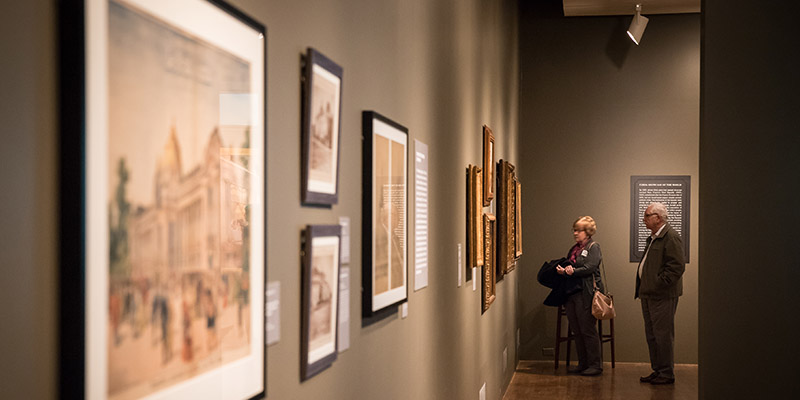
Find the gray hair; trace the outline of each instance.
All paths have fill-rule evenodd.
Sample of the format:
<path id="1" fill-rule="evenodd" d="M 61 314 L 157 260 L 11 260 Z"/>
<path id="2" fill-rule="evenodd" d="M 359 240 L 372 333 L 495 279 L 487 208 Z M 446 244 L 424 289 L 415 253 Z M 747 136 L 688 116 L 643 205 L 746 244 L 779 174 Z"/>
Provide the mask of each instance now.
<path id="1" fill-rule="evenodd" d="M 652 212 L 658 215 L 659 215 L 662 220 L 667 221 L 668 219 L 668 214 L 666 206 L 662 203 L 658 202 L 655 202 L 650 204 L 651 209 L 652 207 Z"/>

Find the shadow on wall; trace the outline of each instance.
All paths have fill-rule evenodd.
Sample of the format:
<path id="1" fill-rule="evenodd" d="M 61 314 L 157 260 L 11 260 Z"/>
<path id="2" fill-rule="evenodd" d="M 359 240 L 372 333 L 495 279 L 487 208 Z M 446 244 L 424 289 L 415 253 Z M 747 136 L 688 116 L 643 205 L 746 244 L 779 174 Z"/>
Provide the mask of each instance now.
<path id="1" fill-rule="evenodd" d="M 616 17 L 616 23 L 610 33 L 605 52 L 610 61 L 619 69 L 622 69 L 629 53 L 632 47 L 636 46 L 629 38 L 627 34 L 628 25 L 630 17 L 626 16 Z"/>
<path id="2" fill-rule="evenodd" d="M 546 344 L 552 342 L 556 339 L 547 334 L 546 330 L 541 327 L 548 327 L 547 320 L 547 315 L 551 314 L 555 315 L 556 308 L 540 305 L 538 307 L 522 316 L 521 321 L 530 321 L 527 325 L 524 324 L 520 326 L 520 339 L 525 338 L 526 340 L 520 343 L 520 349 L 519 354 L 532 355 L 542 353 L 542 347 L 553 347 Z M 538 359 L 535 357 L 527 357 L 533 359 Z"/>

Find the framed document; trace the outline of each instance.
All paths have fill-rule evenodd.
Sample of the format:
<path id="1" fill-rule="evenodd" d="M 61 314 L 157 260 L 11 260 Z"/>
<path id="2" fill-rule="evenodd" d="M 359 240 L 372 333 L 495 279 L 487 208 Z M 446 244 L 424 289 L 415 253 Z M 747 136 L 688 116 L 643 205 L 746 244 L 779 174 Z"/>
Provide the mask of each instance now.
<path id="1" fill-rule="evenodd" d="M 407 270 L 407 259 L 408 161 L 408 130 L 401 125 L 373 111 L 366 111 L 362 113 L 363 135 L 363 207 L 362 308 L 362 316 L 369 317 L 379 311 L 407 300 L 408 277 Z"/>
<path id="2" fill-rule="evenodd" d="M 338 202 L 338 183 L 342 82 L 343 71 L 340 66 L 314 49 L 309 48 L 305 57 L 303 76 L 304 81 L 303 85 L 302 164 L 302 204 L 330 205 Z"/>
<path id="3" fill-rule="evenodd" d="M 670 226 L 677 231 L 683 240 L 685 261 L 690 261 L 690 223 L 691 175 L 643 175 L 639 176 L 631 176 L 630 246 L 629 262 L 639 262 L 645 254 L 646 242 L 651 233 L 646 227 L 643 221 L 643 216 L 647 207 L 654 202 L 660 202 L 666 206 L 668 213 Z"/>
<path id="4" fill-rule="evenodd" d="M 338 352 L 337 339 L 339 292 L 340 251 L 341 247 L 341 225 L 308 225 L 304 233 L 302 277 L 302 327 L 301 350 L 301 380 L 306 380 L 327 368 L 335 361 Z"/>
<path id="5" fill-rule="evenodd" d="M 61 207 L 60 236 L 60 392 L 67 397 L 95 399 L 159 398 L 251 399 L 265 396 L 265 366 L 266 198 L 265 27 L 223 1 L 194 0 L 154 1 L 147 0 L 66 1 L 60 8 Z"/>

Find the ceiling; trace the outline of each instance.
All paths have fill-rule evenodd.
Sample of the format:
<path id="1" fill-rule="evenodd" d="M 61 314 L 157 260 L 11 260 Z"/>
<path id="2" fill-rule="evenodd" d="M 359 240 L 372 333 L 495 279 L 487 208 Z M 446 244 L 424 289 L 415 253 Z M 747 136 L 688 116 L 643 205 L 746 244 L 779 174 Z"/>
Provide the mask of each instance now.
<path id="1" fill-rule="evenodd" d="M 642 4 L 642 15 L 689 13 L 699 13 L 701 0 L 563 0 L 564 16 L 588 16 L 611 15 L 634 15 L 636 4 Z"/>

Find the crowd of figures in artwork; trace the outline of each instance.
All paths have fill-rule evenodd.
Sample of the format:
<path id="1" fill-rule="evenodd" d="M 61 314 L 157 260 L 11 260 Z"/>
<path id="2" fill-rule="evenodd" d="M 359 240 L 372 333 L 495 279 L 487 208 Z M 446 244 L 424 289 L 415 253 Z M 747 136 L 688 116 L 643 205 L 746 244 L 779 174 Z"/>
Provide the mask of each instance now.
<path id="1" fill-rule="evenodd" d="M 208 156 L 188 174 L 181 174 L 176 135 L 171 133 L 158 162 L 152 203 L 132 206 L 127 186 L 132 173 L 123 157 L 117 161 L 116 188 L 110 205 L 109 228 L 110 233 L 108 319 L 108 349 L 109 393 L 125 392 L 142 393 L 222 365 L 249 353 L 250 334 L 249 187 L 249 173 L 246 168 L 248 157 L 236 156 L 220 157 L 220 138 L 215 130 L 210 136 L 207 148 Z"/>

